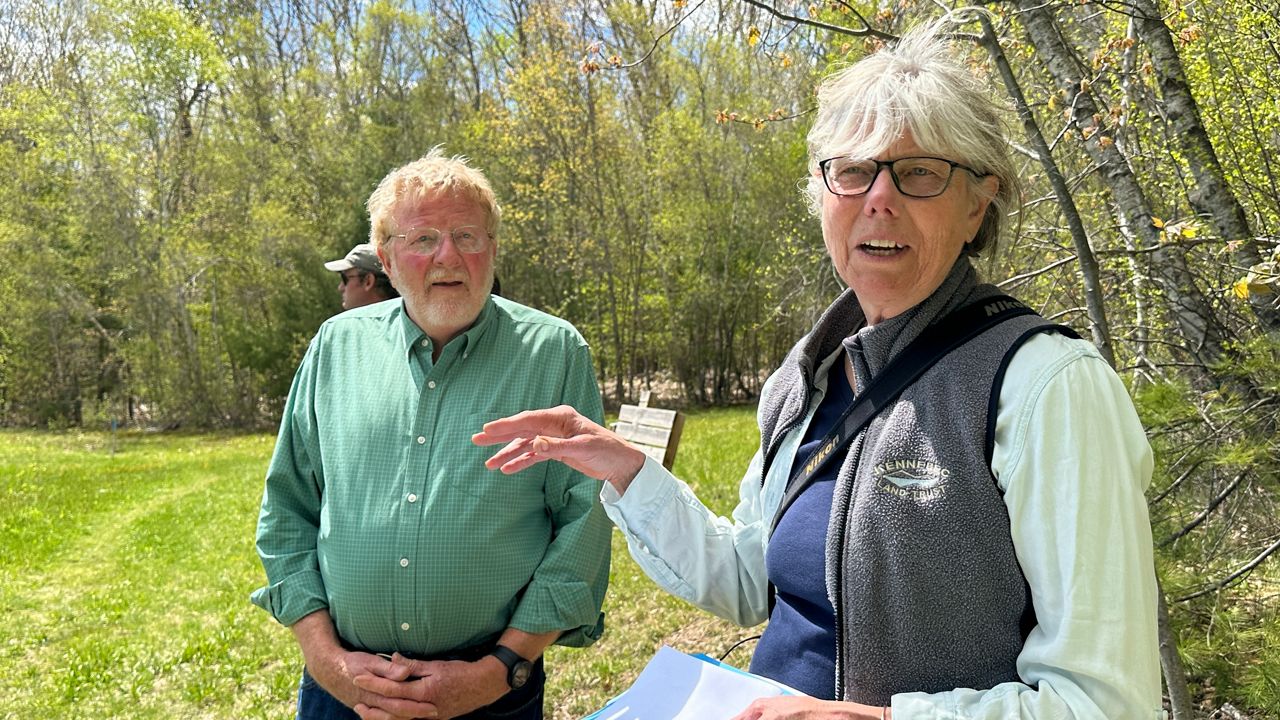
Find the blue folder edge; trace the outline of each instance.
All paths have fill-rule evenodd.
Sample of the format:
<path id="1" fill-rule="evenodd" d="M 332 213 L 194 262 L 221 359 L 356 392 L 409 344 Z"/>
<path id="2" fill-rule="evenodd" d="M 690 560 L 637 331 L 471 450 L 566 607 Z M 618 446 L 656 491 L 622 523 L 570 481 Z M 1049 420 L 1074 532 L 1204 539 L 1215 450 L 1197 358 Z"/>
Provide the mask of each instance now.
<path id="1" fill-rule="evenodd" d="M 743 675 L 755 677 L 761 677 L 716 659 L 703 653 L 685 653 L 692 657 Z M 612 698 L 600 709 L 581 719 L 584 720 L 598 720 L 621 694 Z M 769 682 L 782 690 L 784 695 L 804 695 L 787 686 L 764 677 Z"/>

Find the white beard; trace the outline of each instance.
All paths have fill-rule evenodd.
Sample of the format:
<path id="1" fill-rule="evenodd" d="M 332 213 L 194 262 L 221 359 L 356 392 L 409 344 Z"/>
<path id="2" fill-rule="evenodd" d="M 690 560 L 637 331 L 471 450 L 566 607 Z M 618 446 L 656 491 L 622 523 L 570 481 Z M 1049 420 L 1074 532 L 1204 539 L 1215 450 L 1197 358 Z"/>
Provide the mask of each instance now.
<path id="1" fill-rule="evenodd" d="M 475 321 L 489 296 L 495 272 L 491 263 L 485 277 L 466 280 L 455 273 L 444 271 L 429 273 L 423 286 L 399 288 L 411 317 L 425 324 L 424 328 L 430 335 L 435 328 L 465 329 Z M 463 280 L 466 290 L 464 297 L 453 291 L 434 293 L 430 290 L 430 284 L 442 280 Z"/>

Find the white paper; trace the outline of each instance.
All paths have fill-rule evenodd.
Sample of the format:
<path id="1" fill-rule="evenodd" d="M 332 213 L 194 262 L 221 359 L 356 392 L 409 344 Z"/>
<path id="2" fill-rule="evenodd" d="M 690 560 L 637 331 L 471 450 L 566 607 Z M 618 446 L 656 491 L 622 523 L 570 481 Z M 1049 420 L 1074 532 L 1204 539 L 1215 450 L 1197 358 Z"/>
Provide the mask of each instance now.
<path id="1" fill-rule="evenodd" d="M 592 716 L 590 720 L 729 720 L 747 707 L 754 699 L 798 693 L 772 681 L 693 657 L 664 645 L 647 665 L 631 687 L 602 710 Z"/>

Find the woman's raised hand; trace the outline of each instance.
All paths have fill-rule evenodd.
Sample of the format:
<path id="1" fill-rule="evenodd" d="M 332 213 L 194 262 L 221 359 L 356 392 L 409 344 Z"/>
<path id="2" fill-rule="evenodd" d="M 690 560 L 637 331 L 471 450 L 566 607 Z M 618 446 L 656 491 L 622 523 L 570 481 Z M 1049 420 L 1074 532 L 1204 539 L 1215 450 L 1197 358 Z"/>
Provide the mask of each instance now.
<path id="1" fill-rule="evenodd" d="M 528 411 L 486 423 L 482 431 L 472 436 L 472 442 L 481 446 L 508 443 L 485 462 L 487 468 L 509 474 L 520 471 L 545 460 L 556 460 L 588 476 L 610 483 L 620 495 L 624 492 L 644 464 L 645 455 L 616 434 L 583 416 L 570 406 L 563 405 L 554 408 Z"/>

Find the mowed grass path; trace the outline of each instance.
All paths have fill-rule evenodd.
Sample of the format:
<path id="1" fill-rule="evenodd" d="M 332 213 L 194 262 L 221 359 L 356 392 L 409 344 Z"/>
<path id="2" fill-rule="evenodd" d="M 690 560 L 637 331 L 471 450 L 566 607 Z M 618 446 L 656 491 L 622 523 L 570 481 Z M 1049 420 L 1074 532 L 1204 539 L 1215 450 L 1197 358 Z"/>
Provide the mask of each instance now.
<path id="1" fill-rule="evenodd" d="M 0 718 L 290 718 L 301 659 L 289 632 L 247 601 L 249 593 L 265 581 L 252 544 L 263 477 L 275 437 L 268 435 L 192 435 L 0 432 L 0 628 Z M 755 633 L 712 618 L 658 589 L 634 564 L 615 530 L 611 584 L 606 601 L 606 636 L 586 650 L 554 648 L 549 655 L 548 712 L 556 720 L 582 717 L 627 686 L 661 643 L 690 651 L 721 652 L 738 639 Z M 736 501 L 737 482 L 758 442 L 750 407 L 691 412 L 675 468 L 716 512 L 729 513 Z M 729 657 L 737 665 L 749 662 L 749 648 Z"/>

